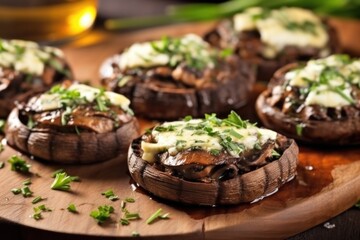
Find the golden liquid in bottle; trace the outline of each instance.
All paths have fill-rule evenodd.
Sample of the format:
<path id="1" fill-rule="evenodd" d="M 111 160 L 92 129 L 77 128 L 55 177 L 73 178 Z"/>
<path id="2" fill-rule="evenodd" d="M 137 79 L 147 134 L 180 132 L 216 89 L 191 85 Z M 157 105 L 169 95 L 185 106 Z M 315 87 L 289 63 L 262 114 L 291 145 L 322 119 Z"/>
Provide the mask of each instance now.
<path id="1" fill-rule="evenodd" d="M 45 0 L 7 0 L 0 2 L 0 37 L 10 39 L 14 38 L 38 41 L 49 42 L 61 41 L 70 39 L 84 32 L 90 28 L 94 22 L 96 16 L 97 0 L 55 0 L 51 1 Z"/>

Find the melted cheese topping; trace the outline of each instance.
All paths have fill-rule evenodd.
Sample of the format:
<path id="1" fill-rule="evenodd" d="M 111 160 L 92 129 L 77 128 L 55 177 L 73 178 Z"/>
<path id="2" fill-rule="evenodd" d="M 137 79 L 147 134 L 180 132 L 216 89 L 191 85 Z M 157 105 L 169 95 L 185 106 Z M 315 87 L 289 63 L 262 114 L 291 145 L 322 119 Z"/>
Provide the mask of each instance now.
<path id="1" fill-rule="evenodd" d="M 250 30 L 258 30 L 260 34 L 262 42 L 266 44 L 266 47 L 263 52 L 263 56 L 269 58 L 275 58 L 286 46 L 290 46 L 324 48 L 328 41 L 328 35 L 320 19 L 310 11 L 304 9 L 292 7 L 266 11 L 260 8 L 251 8 L 234 16 L 234 29 L 239 32 Z"/>
<path id="2" fill-rule="evenodd" d="M 55 93 L 49 94 L 51 93 L 47 93 L 40 95 L 32 105 L 32 108 L 39 112 L 44 111 L 48 111 L 58 109 L 62 107 L 60 95 Z M 72 90 L 77 90 L 80 94 L 80 98 L 85 98 L 89 102 L 94 102 L 96 97 L 100 92 L 100 90 L 83 84 L 73 84 L 67 89 Z M 129 109 L 130 102 L 131 101 L 124 96 L 113 92 L 105 91 L 104 94 L 109 100 L 112 105 L 120 107 L 125 110 Z"/>
<path id="3" fill-rule="evenodd" d="M 352 86 L 354 85 L 359 88 L 360 78 L 360 60 L 351 60 L 345 55 L 333 55 L 326 58 L 309 61 L 303 68 L 290 71 L 285 74 L 285 79 L 287 84 L 304 89 L 309 89 L 308 93 L 305 99 L 305 105 L 317 105 L 336 108 L 352 104 L 354 100 L 352 94 Z"/>
<path id="4" fill-rule="evenodd" d="M 208 68 L 214 66 L 211 59 L 211 52 L 209 51 L 210 47 L 208 43 L 198 36 L 193 34 L 188 34 L 183 37 L 178 39 L 158 41 L 139 43 L 135 43 L 122 53 L 120 58 L 118 59 L 118 63 L 121 70 L 136 68 L 138 67 L 143 68 L 147 68 L 157 66 L 173 65 L 179 62 L 186 60 L 184 55 L 194 55 L 191 57 L 207 61 Z M 167 49 L 165 52 L 160 49 Z"/>
<path id="5" fill-rule="evenodd" d="M 225 150 L 224 145 L 224 138 L 236 146 L 240 146 L 240 148 L 231 149 L 227 148 L 228 153 L 235 157 L 239 157 L 242 151 L 254 148 L 256 144 L 263 145 L 269 140 L 276 140 L 277 133 L 271 130 L 258 128 L 250 124 L 245 128 L 239 128 L 231 126 L 216 126 L 206 123 L 204 119 L 195 119 L 188 121 L 183 121 L 167 122 L 153 129 L 151 133 L 156 142 L 156 143 L 141 142 L 141 147 L 144 152 L 142 157 L 145 161 L 152 162 L 155 160 L 155 155 L 164 151 L 168 151 L 170 155 L 175 155 L 180 151 L 188 149 L 197 148 L 207 151 L 221 151 Z M 209 134 L 205 131 L 198 129 L 203 124 L 209 124 L 208 127 L 210 127 L 215 134 Z"/>
<path id="6" fill-rule="evenodd" d="M 17 71 L 24 73 L 37 75 L 41 75 L 44 71 L 45 63 L 53 56 L 63 57 L 63 52 L 59 49 L 50 47 L 40 47 L 37 43 L 29 41 L 15 40 L 8 40 L 0 39 L 0 66 L 9 68 L 12 67 Z"/>

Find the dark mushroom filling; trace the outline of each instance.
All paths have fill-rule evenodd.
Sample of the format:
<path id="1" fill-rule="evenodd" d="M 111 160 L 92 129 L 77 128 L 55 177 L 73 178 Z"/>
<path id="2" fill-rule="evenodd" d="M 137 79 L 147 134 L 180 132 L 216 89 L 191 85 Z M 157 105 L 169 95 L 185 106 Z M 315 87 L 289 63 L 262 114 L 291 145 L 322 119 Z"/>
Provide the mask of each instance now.
<path id="1" fill-rule="evenodd" d="M 154 167 L 159 170 L 190 181 L 201 182 L 224 181 L 255 170 L 275 160 L 279 159 L 285 150 L 289 147 L 290 143 L 284 136 L 276 135 L 273 137 L 261 139 L 261 135 L 266 133 L 261 131 L 257 132 L 256 127 L 240 119 L 236 113 L 232 112 L 227 119 L 221 120 L 212 115 L 212 117 L 199 123 L 189 121 L 182 128 L 177 121 L 172 125 L 169 123 L 155 127 L 152 131 L 144 135 L 142 139 L 143 142 L 157 144 L 157 134 L 166 133 L 173 134 L 170 138 L 184 134 L 189 141 L 193 141 L 194 145 L 190 146 L 183 140 L 177 140 L 175 154 L 171 148 L 158 149 L 158 153 L 154 154 L 151 160 Z M 209 150 L 209 146 L 216 146 L 211 140 L 204 140 L 208 137 L 218 138 L 221 148 Z M 257 138 L 254 144 L 250 144 L 250 147 L 246 147 L 247 138 Z M 142 142 L 142 149 L 140 154 L 145 158 L 145 152 L 150 151 Z M 241 135 L 238 131 L 249 134 L 247 137 Z M 185 133 L 188 129 L 193 132 Z"/>

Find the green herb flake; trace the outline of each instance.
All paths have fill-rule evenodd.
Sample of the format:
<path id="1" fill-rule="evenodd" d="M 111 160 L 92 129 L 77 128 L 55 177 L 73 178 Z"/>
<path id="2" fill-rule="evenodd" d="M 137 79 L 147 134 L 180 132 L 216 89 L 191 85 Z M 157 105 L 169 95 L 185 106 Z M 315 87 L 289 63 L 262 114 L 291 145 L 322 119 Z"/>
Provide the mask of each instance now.
<path id="1" fill-rule="evenodd" d="M 15 195 L 17 195 L 21 193 L 21 189 L 19 188 L 15 188 L 11 189 L 11 192 Z"/>
<path id="2" fill-rule="evenodd" d="M 303 133 L 303 128 L 306 126 L 302 123 L 298 123 L 300 124 L 297 124 L 295 128 L 296 128 L 296 132 L 297 136 L 300 136 L 301 137 Z"/>
<path id="3" fill-rule="evenodd" d="M 169 213 L 162 214 L 162 210 L 160 207 L 156 212 L 151 215 L 146 221 L 146 222 L 148 225 L 152 224 L 159 219 L 168 219 Z"/>
<path id="4" fill-rule="evenodd" d="M 68 205 L 67 210 L 72 213 L 78 213 L 76 206 L 72 203 Z"/>
<path id="5" fill-rule="evenodd" d="M 217 149 L 211 149 L 209 152 L 211 155 L 216 156 L 220 155 L 221 151 Z"/>
<path id="6" fill-rule="evenodd" d="M 101 193 L 101 195 L 103 195 L 107 198 L 112 201 L 115 201 L 119 199 L 120 198 L 116 195 L 114 193 L 112 189 L 110 189 L 106 191 Z"/>
<path id="7" fill-rule="evenodd" d="M 42 215 L 41 212 L 36 212 L 32 215 L 30 216 L 37 221 L 42 219 Z"/>
<path id="8" fill-rule="evenodd" d="M 4 162 L 0 161 L 0 169 L 4 168 L 5 164 Z"/>
<path id="9" fill-rule="evenodd" d="M 13 155 L 8 161 L 11 165 L 11 170 L 14 171 L 26 173 L 28 173 L 31 166 L 31 165 L 27 163 L 24 159 L 20 158 L 19 156 Z"/>
<path id="10" fill-rule="evenodd" d="M 40 196 L 35 197 L 32 201 L 32 204 L 36 204 L 40 202 L 41 201 L 45 200 L 47 198 L 43 198 Z"/>
<path id="11" fill-rule="evenodd" d="M 135 199 L 130 197 L 126 197 L 128 198 L 125 198 L 125 202 L 130 203 L 134 203 L 135 201 Z"/>
<path id="12" fill-rule="evenodd" d="M 27 197 L 31 197 L 33 193 L 28 186 L 25 186 L 21 188 L 21 194 L 24 195 L 22 196 L 26 198 Z"/>
<path id="13" fill-rule="evenodd" d="M 257 150 L 261 150 L 262 148 L 259 142 L 256 142 L 254 145 L 254 149 Z"/>
<path id="14" fill-rule="evenodd" d="M 70 190 L 70 183 L 73 182 L 73 178 L 70 176 L 68 176 L 66 172 L 60 172 L 62 173 L 57 173 L 55 176 L 55 178 L 51 186 L 51 189 L 55 190 L 68 191 Z"/>
<path id="15" fill-rule="evenodd" d="M 4 119 L 0 119 L 0 132 L 4 133 L 4 129 L 6 121 Z"/>
<path id="16" fill-rule="evenodd" d="M 103 223 L 110 218 L 110 215 L 114 212 L 114 208 L 112 206 L 106 205 L 102 205 L 104 206 L 99 206 L 97 210 L 93 210 L 90 214 L 90 216 L 94 218 L 97 222 L 98 224 L 102 224 Z"/>
<path id="17" fill-rule="evenodd" d="M 225 58 L 231 56 L 234 52 L 235 51 L 231 48 L 227 48 L 223 49 L 220 53 L 220 57 L 222 58 Z"/>
<path id="18" fill-rule="evenodd" d="M 119 222 L 120 222 L 121 225 L 129 225 L 130 223 L 130 221 L 129 220 L 125 218 L 121 218 Z"/>
<path id="19" fill-rule="evenodd" d="M 246 121 L 242 120 L 240 116 L 234 111 L 231 111 L 229 115 L 228 114 L 228 118 L 223 120 L 224 123 L 229 126 L 234 126 L 238 128 L 247 128 L 248 121 Z"/>
<path id="20" fill-rule="evenodd" d="M 190 115 L 186 116 L 183 118 L 183 121 L 187 122 L 191 120 L 192 120 L 192 116 L 188 116 Z"/>
<path id="21" fill-rule="evenodd" d="M 134 237 L 139 237 L 140 235 L 138 232 L 134 231 L 132 233 L 133 238 Z"/>
<path id="22" fill-rule="evenodd" d="M 27 179 L 23 181 L 23 185 L 31 185 L 32 183 L 30 178 L 28 179 Z"/>
<path id="23" fill-rule="evenodd" d="M 273 158 L 278 158 L 282 155 L 275 150 L 273 149 L 272 148 L 271 155 Z"/>

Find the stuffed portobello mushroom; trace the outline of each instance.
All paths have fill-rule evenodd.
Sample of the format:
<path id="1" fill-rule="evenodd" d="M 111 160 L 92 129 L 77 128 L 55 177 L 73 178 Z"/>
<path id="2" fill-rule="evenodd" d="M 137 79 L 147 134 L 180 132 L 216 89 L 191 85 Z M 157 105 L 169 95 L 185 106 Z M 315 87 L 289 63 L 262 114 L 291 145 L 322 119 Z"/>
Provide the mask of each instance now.
<path id="1" fill-rule="evenodd" d="M 65 59 L 61 50 L 56 48 L 45 46 L 40 46 L 34 42 L 18 40 L 10 40 L 0 39 L 0 118 L 6 118 L 15 105 L 14 104 L 15 101 L 23 101 L 33 94 L 48 90 L 51 86 L 66 79 L 72 79 L 72 73 Z"/>
<path id="2" fill-rule="evenodd" d="M 204 205 L 225 205 L 256 201 L 276 192 L 280 186 L 293 179 L 296 174 L 296 170 L 298 155 L 298 148 L 295 142 L 271 130 L 259 128 L 247 121 L 242 120 L 235 112 L 231 112 L 227 119 L 218 119 L 215 114 L 206 115 L 204 119 L 193 119 L 187 117 L 181 121 L 166 122 L 155 127 L 132 142 L 128 157 L 128 165 L 131 176 L 139 185 L 151 193 L 162 198 L 187 204 Z"/>
<path id="3" fill-rule="evenodd" d="M 61 85 L 57 85 L 53 87 L 47 92 L 33 97 L 26 103 L 19 103 L 15 109 L 10 113 L 5 129 L 6 137 L 8 144 L 28 154 L 40 159 L 53 162 L 66 163 L 88 163 L 107 160 L 116 157 L 122 152 L 126 151 L 132 139 L 138 136 L 138 124 L 129 107 L 130 101 L 122 95 L 97 89 L 86 85 L 76 83 L 72 84 L 65 82 Z"/>
<path id="4" fill-rule="evenodd" d="M 360 143 L 360 59 L 352 59 L 346 55 L 333 55 L 326 58 L 308 61 L 306 64 L 298 63 L 290 64 L 278 70 L 269 84 L 268 89 L 257 98 L 256 109 L 261 120 L 266 127 L 273 129 L 285 135 L 308 143 L 319 144 L 344 145 L 352 145 Z"/>
<path id="5" fill-rule="evenodd" d="M 335 31 L 327 22 L 308 10 L 292 7 L 286 7 L 271 10 L 257 7 L 253 7 L 235 15 L 230 19 L 220 22 L 216 28 L 205 35 L 205 38 L 210 44 L 219 48 L 232 48 L 239 55 L 241 59 L 251 62 L 257 66 L 257 80 L 268 81 L 277 69 L 291 62 L 304 61 L 314 58 L 325 57 L 331 54 L 339 51 L 339 42 Z"/>
<path id="6" fill-rule="evenodd" d="M 245 104 L 255 78 L 254 67 L 247 63 L 240 61 L 238 57 L 226 51 L 220 52 L 212 48 L 198 36 L 193 34 L 189 34 L 182 37 L 176 38 L 165 37 L 161 40 L 134 44 L 123 52 L 107 60 L 101 68 L 102 82 L 107 89 L 123 94 L 131 100 L 131 106 L 136 114 L 152 119 L 175 120 L 187 115 L 200 116 L 209 112 L 224 113 Z"/>

